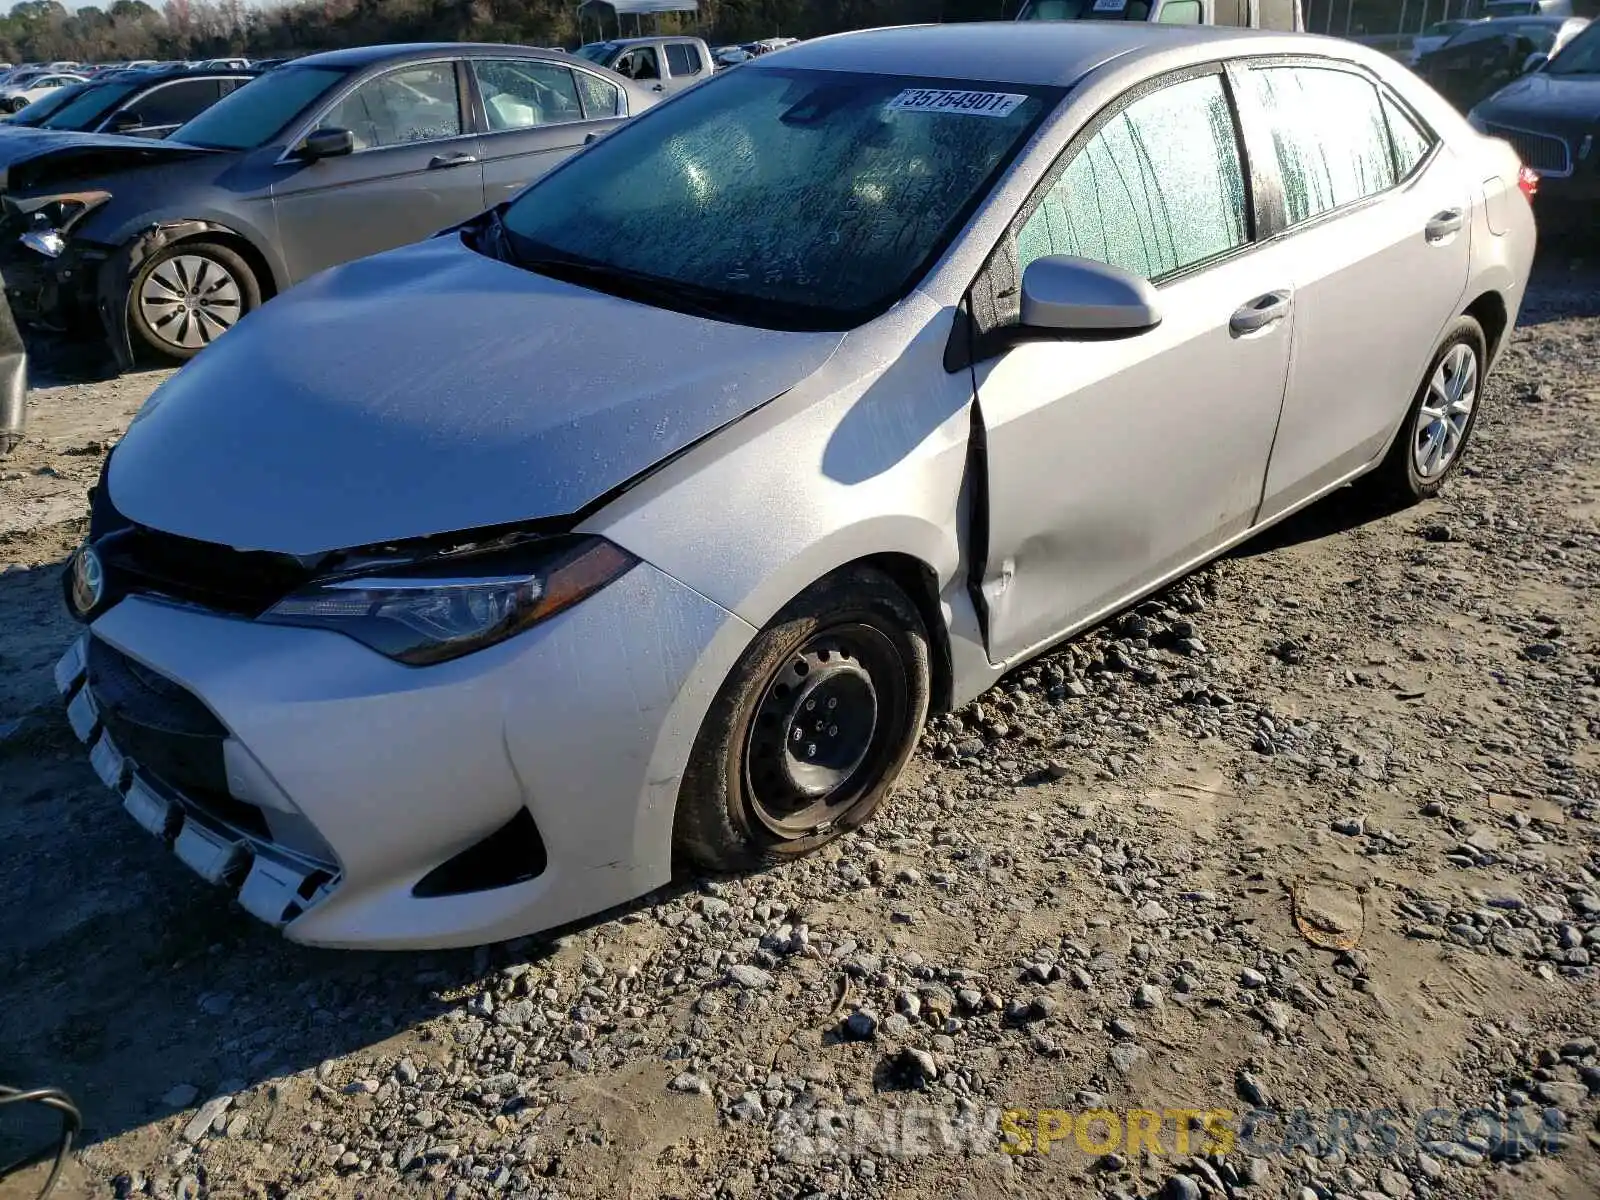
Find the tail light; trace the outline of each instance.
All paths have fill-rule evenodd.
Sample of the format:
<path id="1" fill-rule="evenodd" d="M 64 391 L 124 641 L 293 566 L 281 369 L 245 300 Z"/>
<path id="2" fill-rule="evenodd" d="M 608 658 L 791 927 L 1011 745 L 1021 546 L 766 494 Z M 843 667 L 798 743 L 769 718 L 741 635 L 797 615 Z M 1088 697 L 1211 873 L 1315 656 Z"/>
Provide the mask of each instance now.
<path id="1" fill-rule="evenodd" d="M 1525 165 L 1519 165 L 1517 176 L 1517 186 L 1527 199 L 1531 201 L 1537 193 L 1539 182 L 1539 176 L 1534 170 Z"/>

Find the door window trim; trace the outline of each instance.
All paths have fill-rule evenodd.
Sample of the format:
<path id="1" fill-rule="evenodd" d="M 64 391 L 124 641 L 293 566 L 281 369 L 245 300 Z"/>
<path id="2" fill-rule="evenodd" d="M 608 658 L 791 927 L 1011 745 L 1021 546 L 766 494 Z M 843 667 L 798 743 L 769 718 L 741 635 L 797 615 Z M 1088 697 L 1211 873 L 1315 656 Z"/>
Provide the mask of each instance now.
<path id="1" fill-rule="evenodd" d="M 332 98 L 323 103 L 311 119 L 303 123 L 287 141 L 274 165 L 299 161 L 293 151 L 310 133 L 321 127 L 322 120 L 360 87 L 393 73 L 418 67 L 444 64 L 452 66 L 457 90 L 457 106 L 461 132 L 450 137 L 395 145 L 357 148 L 347 157 L 426 146 L 442 145 L 480 136 L 474 127 L 477 115 L 468 103 L 463 77 L 471 78 L 471 72 L 465 69 L 465 58 L 455 55 L 442 55 L 437 57 L 411 60 L 393 64 L 371 72 L 357 75 L 353 81 L 347 81 Z"/>
<path id="2" fill-rule="evenodd" d="M 1246 132 L 1234 79 L 1229 67 L 1232 60 L 1215 60 L 1169 71 L 1137 83 L 1103 106 L 1074 134 L 1037 181 L 983 261 L 983 265 L 964 290 L 943 362 L 947 371 L 953 373 L 994 357 L 998 351 L 986 344 L 990 335 L 1004 326 L 982 329 L 974 313 L 972 294 L 990 275 L 1006 246 L 1015 247 L 1020 232 L 1082 150 L 1112 121 L 1131 105 L 1167 87 L 1210 76 L 1219 77 L 1232 120 L 1245 194 L 1245 240 L 1236 246 L 1149 280 L 1157 288 L 1234 260 L 1252 251 L 1263 242 L 1258 208 L 1263 188 L 1269 184 L 1262 176 Z"/>
<path id="3" fill-rule="evenodd" d="M 1360 64 L 1308 54 L 1251 56 L 1230 61 L 1239 76 L 1238 97 L 1241 122 L 1248 138 L 1253 136 L 1262 148 L 1262 171 L 1271 175 L 1276 202 L 1268 231 L 1261 243 L 1274 243 L 1374 205 L 1413 186 L 1440 153 L 1444 139 L 1387 82 Z M 1383 118 L 1391 168 L 1397 177 L 1388 187 L 1334 207 L 1291 225 L 1283 198 L 1284 179 L 1272 146 L 1269 114 L 1257 103 L 1253 89 L 1245 85 L 1244 74 L 1255 69 L 1297 68 L 1338 71 L 1361 79 L 1374 89 Z M 1429 151 L 1403 179 L 1399 178 L 1397 149 L 1382 102 L 1385 96 L 1402 109 L 1433 139 Z"/>

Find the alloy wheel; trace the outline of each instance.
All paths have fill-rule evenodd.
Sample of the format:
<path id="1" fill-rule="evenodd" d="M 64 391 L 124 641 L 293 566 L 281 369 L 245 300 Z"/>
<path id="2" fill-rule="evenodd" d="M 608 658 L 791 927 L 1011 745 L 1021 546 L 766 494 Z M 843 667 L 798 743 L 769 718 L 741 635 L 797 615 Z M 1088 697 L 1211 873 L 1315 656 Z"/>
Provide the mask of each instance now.
<path id="1" fill-rule="evenodd" d="M 143 278 L 138 297 L 141 313 L 149 329 L 161 340 L 182 350 L 199 350 L 232 327 L 242 315 L 241 285 L 231 272 L 215 260 L 201 255 L 181 254 L 160 262 Z"/>
<path id="2" fill-rule="evenodd" d="M 1480 373 L 1477 355 L 1472 346 L 1463 342 L 1453 345 L 1440 361 L 1428 385 L 1427 393 L 1418 411 L 1413 434 L 1413 462 L 1418 476 L 1425 481 L 1440 477 L 1454 461 L 1463 442 L 1477 396 Z"/>

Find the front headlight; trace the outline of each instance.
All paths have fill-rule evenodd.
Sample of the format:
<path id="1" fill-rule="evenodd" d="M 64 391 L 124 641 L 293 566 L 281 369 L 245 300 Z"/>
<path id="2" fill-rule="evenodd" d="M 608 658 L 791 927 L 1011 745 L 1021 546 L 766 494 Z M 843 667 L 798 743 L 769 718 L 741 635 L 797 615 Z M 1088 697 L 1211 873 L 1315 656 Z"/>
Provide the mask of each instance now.
<path id="1" fill-rule="evenodd" d="M 504 640 L 576 604 L 624 574 L 638 559 L 603 539 L 589 537 L 539 543 L 436 561 L 395 575 L 338 579 L 315 584 L 282 600 L 260 618 L 263 622 L 332 630 L 351 637 L 387 657 L 409 665 L 426 665 L 454 659 Z"/>
<path id="2" fill-rule="evenodd" d="M 18 213 L 28 226 L 19 239 L 22 244 L 47 257 L 57 258 L 65 251 L 65 238 L 75 224 L 111 198 L 110 193 L 95 191 L 49 197 L 22 199 L 8 198 L 7 205 Z"/>

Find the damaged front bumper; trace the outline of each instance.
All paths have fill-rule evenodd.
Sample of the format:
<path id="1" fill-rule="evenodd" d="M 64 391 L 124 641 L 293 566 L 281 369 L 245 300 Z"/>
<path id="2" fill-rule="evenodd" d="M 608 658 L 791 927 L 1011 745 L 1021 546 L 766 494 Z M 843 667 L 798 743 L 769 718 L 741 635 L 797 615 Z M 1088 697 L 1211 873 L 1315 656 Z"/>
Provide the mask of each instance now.
<path id="1" fill-rule="evenodd" d="M 234 892 L 242 907 L 303 943 L 336 947 L 429 948 L 482 944 L 563 924 L 633 899 L 670 880 L 672 824 L 679 777 L 710 699 L 754 632 L 746 623 L 643 562 L 586 601 L 507 641 L 450 662 L 419 668 L 398 665 L 341 634 L 260 623 L 141 595 L 128 596 L 103 613 L 61 661 L 55 678 L 95 768 L 138 824 L 161 839 L 197 874 Z"/>

